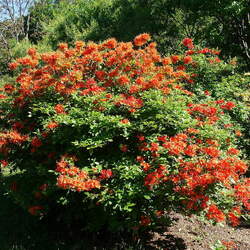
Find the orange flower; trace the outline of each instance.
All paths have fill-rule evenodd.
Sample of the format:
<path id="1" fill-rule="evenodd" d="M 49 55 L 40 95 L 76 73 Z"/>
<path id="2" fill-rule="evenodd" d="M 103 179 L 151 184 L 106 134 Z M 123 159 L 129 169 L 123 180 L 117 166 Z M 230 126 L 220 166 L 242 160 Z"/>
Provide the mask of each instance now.
<path id="1" fill-rule="evenodd" d="M 241 131 L 237 130 L 236 132 L 235 130 L 235 135 L 241 137 L 239 136 L 243 136 L 242 135 Z"/>
<path id="2" fill-rule="evenodd" d="M 128 124 L 129 122 L 129 120 L 127 119 L 122 119 L 124 120 L 119 121 L 124 124 Z"/>
<path id="3" fill-rule="evenodd" d="M 37 215 L 37 214 L 39 210 L 43 210 L 43 207 L 41 206 L 33 206 L 28 208 L 28 212 L 32 215 Z"/>
<path id="4" fill-rule="evenodd" d="M 111 169 L 106 169 L 108 170 L 103 169 L 105 170 L 101 170 L 100 177 L 100 179 L 103 179 L 101 180 L 106 179 L 110 179 L 108 178 L 112 177 L 113 174 Z"/>
<path id="5" fill-rule="evenodd" d="M 218 208 L 215 204 L 213 204 L 209 206 L 208 210 L 207 215 L 206 215 L 208 219 L 213 219 L 217 221 L 218 222 L 224 221 L 225 219 L 225 217 L 224 213 L 220 210 Z"/>
<path id="6" fill-rule="evenodd" d="M 227 241 L 223 240 L 221 241 L 224 246 L 225 246 L 227 250 L 231 250 L 236 249 L 237 246 L 236 245 L 234 241 Z"/>
<path id="7" fill-rule="evenodd" d="M 127 145 L 123 144 L 121 144 L 120 148 L 122 152 L 127 152 L 128 150 L 128 149 Z"/>
<path id="8" fill-rule="evenodd" d="M 180 57 L 178 55 L 174 55 L 172 56 L 171 57 L 172 63 L 175 64 L 180 60 Z"/>
<path id="9" fill-rule="evenodd" d="M 61 51 L 63 51 L 67 49 L 68 49 L 68 44 L 66 43 L 60 43 L 59 42 L 58 47 Z"/>
<path id="10" fill-rule="evenodd" d="M 167 58 L 163 58 L 162 61 L 163 65 L 168 65 L 172 63 L 171 58 L 169 57 L 165 57 Z"/>
<path id="11" fill-rule="evenodd" d="M 140 221 L 140 225 L 143 226 L 148 226 L 151 222 L 150 218 L 147 216 L 141 216 Z"/>
<path id="12" fill-rule="evenodd" d="M 238 226 L 240 222 L 239 219 L 240 218 L 233 213 L 234 212 L 229 212 L 228 214 L 228 218 L 232 226 Z"/>
<path id="13" fill-rule="evenodd" d="M 102 46 L 106 48 L 113 49 L 117 46 L 117 42 L 116 39 L 112 38 L 110 39 L 109 39 L 103 42 Z"/>
<path id="14" fill-rule="evenodd" d="M 60 125 L 56 122 L 50 122 L 47 126 L 48 129 L 53 129 L 58 127 Z"/>
<path id="15" fill-rule="evenodd" d="M 185 154 L 191 157 L 195 156 L 196 155 L 196 151 L 198 147 L 195 145 L 188 145 L 186 149 L 184 151 Z"/>
<path id="16" fill-rule="evenodd" d="M 159 210 L 155 211 L 156 216 L 159 217 L 163 216 L 164 215 L 164 211 L 162 210 Z"/>
<path id="17" fill-rule="evenodd" d="M 35 56 L 37 52 L 35 48 L 30 48 L 30 50 L 29 48 L 27 52 L 28 54 L 29 55 L 32 57 L 34 57 Z"/>
<path id="18" fill-rule="evenodd" d="M 193 42 L 191 38 L 184 38 L 182 42 L 183 45 L 190 49 L 194 48 Z"/>
<path id="19" fill-rule="evenodd" d="M 33 147 L 40 147 L 42 144 L 41 140 L 38 138 L 36 137 L 32 139 L 31 144 Z"/>
<path id="20" fill-rule="evenodd" d="M 9 163 L 5 160 L 0 160 L 0 164 L 4 167 L 6 167 L 8 164 Z"/>
<path id="21" fill-rule="evenodd" d="M 137 46 L 141 46 L 143 45 L 150 40 L 151 40 L 151 38 L 149 34 L 145 33 L 144 33 L 142 34 L 141 34 L 135 37 L 134 42 L 135 45 Z"/>
<path id="22" fill-rule="evenodd" d="M 203 148 L 202 151 L 211 157 L 218 157 L 220 155 L 220 151 L 215 147 L 211 146 L 212 147 Z"/>
<path id="23" fill-rule="evenodd" d="M 235 155 L 239 154 L 239 150 L 235 148 L 229 148 L 227 152 L 227 154 L 231 155 Z"/>
<path id="24" fill-rule="evenodd" d="M 76 49 L 79 50 L 86 44 L 82 41 L 76 41 L 75 44 Z"/>
<path id="25" fill-rule="evenodd" d="M 120 76 L 118 79 L 119 84 L 121 85 L 125 85 L 129 83 L 129 80 L 127 76 L 123 75 L 124 76 Z"/>
<path id="26" fill-rule="evenodd" d="M 4 87 L 5 92 L 8 93 L 12 93 L 15 89 L 13 85 L 11 84 L 5 84 Z"/>
<path id="27" fill-rule="evenodd" d="M 183 58 L 184 65 L 185 64 L 190 64 L 193 60 L 191 56 L 187 56 Z"/>
<path id="28" fill-rule="evenodd" d="M 230 110 L 236 106 L 234 102 L 228 101 L 230 102 L 226 102 L 226 103 L 221 105 L 220 107 L 223 109 Z"/>
<path id="29" fill-rule="evenodd" d="M 8 64 L 10 70 L 14 70 L 20 65 L 18 64 L 20 63 L 14 62 Z"/>
<path id="30" fill-rule="evenodd" d="M 55 113 L 61 114 L 65 113 L 64 106 L 60 104 L 57 104 L 54 108 L 54 110 L 57 112 Z"/>

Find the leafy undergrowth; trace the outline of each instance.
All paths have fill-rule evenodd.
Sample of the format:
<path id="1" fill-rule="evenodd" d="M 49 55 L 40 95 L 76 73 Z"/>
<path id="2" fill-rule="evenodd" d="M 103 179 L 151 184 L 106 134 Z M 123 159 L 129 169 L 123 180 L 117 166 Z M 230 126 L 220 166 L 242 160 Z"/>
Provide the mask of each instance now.
<path id="1" fill-rule="evenodd" d="M 69 250 L 114 249 L 170 249 L 226 249 L 221 247 L 223 243 L 227 243 L 233 247 L 228 249 L 250 249 L 249 236 L 250 238 L 250 230 L 249 225 L 243 226 L 236 229 L 231 227 L 218 225 L 214 226 L 209 223 L 200 221 L 196 216 L 187 217 L 177 213 L 170 213 L 174 223 L 168 227 L 160 227 L 152 231 L 145 232 L 139 237 L 137 236 L 119 235 L 104 233 L 95 233 L 87 235 L 77 229 L 77 225 L 74 229 L 69 230 L 61 227 L 60 223 L 50 222 L 51 220 L 38 221 L 33 217 L 29 216 L 26 212 L 16 205 L 1 193 L 0 200 L 0 240 L 1 250 L 45 250 Z"/>

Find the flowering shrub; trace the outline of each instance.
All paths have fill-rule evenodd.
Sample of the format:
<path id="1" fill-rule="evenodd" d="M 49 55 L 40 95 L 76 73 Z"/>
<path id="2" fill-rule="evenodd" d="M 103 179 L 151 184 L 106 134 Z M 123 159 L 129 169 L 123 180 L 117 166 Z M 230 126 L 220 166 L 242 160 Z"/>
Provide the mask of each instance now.
<path id="1" fill-rule="evenodd" d="M 29 49 L 26 57 L 17 60 L 9 65 L 12 70 L 16 70 L 19 74 L 14 83 L 6 83 L 1 91 L 1 107 L 0 157 L 2 172 L 2 181 L 8 191 L 30 214 L 44 216 L 52 212 L 56 206 L 65 220 L 82 219 L 88 229 L 97 230 L 105 225 L 114 230 L 125 228 L 136 229 L 168 219 L 167 212 L 173 210 L 189 213 L 196 213 L 216 222 L 227 221 L 236 227 L 242 213 L 250 209 L 250 179 L 243 177 L 248 168 L 240 149 L 236 148 L 238 139 L 241 134 L 240 127 L 234 127 L 232 115 L 237 106 L 235 101 L 213 98 L 212 87 L 206 89 L 205 82 L 206 74 L 219 73 L 231 70 L 233 66 L 218 59 L 219 51 L 207 49 L 196 49 L 191 39 L 183 39 L 183 54 L 163 57 L 157 52 L 156 44 L 150 41 L 149 34 L 141 34 L 131 42 L 125 43 L 110 39 L 99 44 L 77 41 L 74 48 L 70 48 L 64 43 L 59 44 L 57 51 L 43 54 L 39 54 L 35 49 Z"/>

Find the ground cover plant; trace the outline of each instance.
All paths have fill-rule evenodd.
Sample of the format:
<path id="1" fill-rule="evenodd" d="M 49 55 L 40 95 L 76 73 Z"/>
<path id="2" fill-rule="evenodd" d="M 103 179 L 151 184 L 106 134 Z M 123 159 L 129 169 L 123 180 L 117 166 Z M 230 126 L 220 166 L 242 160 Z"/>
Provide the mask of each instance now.
<path id="1" fill-rule="evenodd" d="M 239 224 L 241 216 L 245 216 L 250 208 L 250 179 L 245 176 L 247 172 L 246 149 L 247 142 L 242 139 L 247 132 L 243 127 L 249 117 L 249 109 L 243 105 L 241 97 L 234 98 L 234 92 L 228 90 L 221 94 L 221 88 L 226 89 L 233 82 L 226 79 L 241 78 L 234 74 L 235 62 L 226 63 L 218 58 L 219 50 L 195 47 L 191 39 L 185 38 L 180 46 L 184 53 L 163 57 L 159 54 L 155 43 L 150 41 L 150 35 L 144 33 L 136 37 L 133 42 L 118 42 L 113 38 L 100 43 L 77 41 L 72 49 L 65 43 L 58 44 L 58 50 L 42 54 L 30 48 L 26 57 L 20 58 L 8 66 L 19 75 L 14 82 L 6 83 L 1 90 L 0 122 L 1 126 L 0 139 L 1 180 L 8 194 L 29 213 L 40 218 L 47 217 L 52 215 L 67 225 L 80 223 L 79 227 L 89 231 L 97 231 L 107 227 L 110 231 L 130 230 L 135 231 L 169 222 L 168 212 L 172 210 L 189 214 L 197 214 L 215 222 L 227 222 L 235 227 Z M 249 83 L 247 76 L 245 81 L 238 81 L 236 88 L 245 89 Z"/>

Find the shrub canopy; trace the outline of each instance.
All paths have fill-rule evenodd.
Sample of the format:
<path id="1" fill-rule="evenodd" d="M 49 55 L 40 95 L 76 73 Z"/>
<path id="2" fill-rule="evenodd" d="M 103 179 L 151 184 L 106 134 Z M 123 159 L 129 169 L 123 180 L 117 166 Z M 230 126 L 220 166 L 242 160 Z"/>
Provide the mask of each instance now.
<path id="1" fill-rule="evenodd" d="M 195 47 L 191 39 L 185 38 L 181 44 L 182 54 L 163 57 L 157 52 L 156 43 L 150 42 L 151 36 L 145 33 L 136 37 L 133 42 L 118 42 L 113 38 L 100 43 L 77 41 L 72 49 L 65 43 L 59 43 L 57 51 L 40 54 L 34 49 L 28 49 L 28 55 L 8 65 L 19 74 L 15 82 L 5 84 L 1 94 L 1 107 L 0 157 L 2 169 L 2 179 L 6 188 L 16 201 L 34 215 L 46 216 L 56 207 L 63 208 L 63 218 L 70 221 L 82 219 L 88 229 L 97 230 L 105 225 L 114 230 L 125 228 L 136 229 L 168 219 L 167 213 L 172 210 L 189 213 L 198 213 L 216 222 L 228 220 L 232 225 L 237 225 L 241 214 L 250 207 L 250 180 L 242 175 L 248 171 L 243 152 L 237 146 L 240 137 L 244 131 L 234 120 L 235 114 L 243 120 L 247 118 L 247 110 L 239 108 L 237 102 L 230 99 L 215 98 L 219 91 L 215 83 L 232 72 L 235 63 L 225 63 L 218 58 L 219 51 L 206 48 L 202 49 Z"/>

